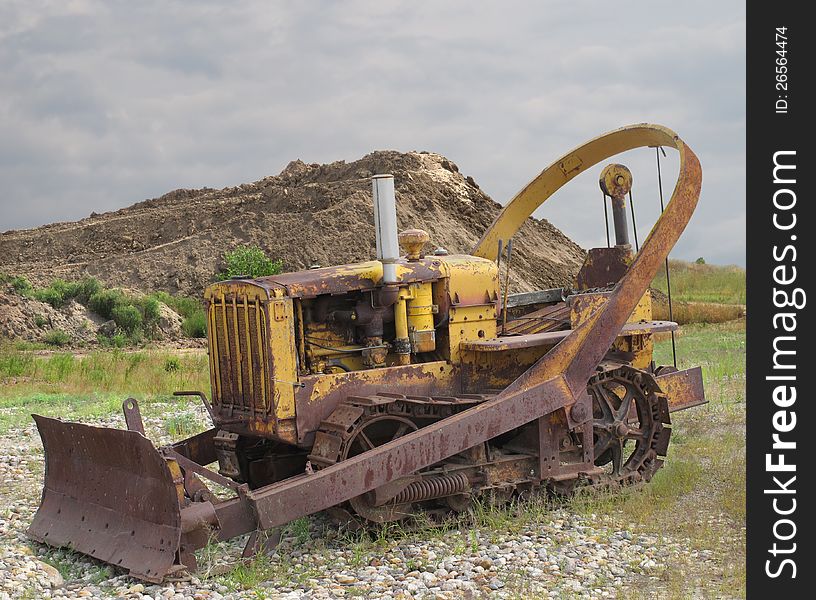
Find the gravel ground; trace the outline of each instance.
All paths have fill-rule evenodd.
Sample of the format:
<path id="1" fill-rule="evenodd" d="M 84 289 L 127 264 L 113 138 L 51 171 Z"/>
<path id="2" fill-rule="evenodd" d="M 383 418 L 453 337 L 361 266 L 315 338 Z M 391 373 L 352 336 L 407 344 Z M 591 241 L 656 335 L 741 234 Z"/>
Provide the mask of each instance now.
<path id="1" fill-rule="evenodd" d="M 297 522 L 288 528 L 275 555 L 247 566 L 238 566 L 242 540 L 204 549 L 198 575 L 163 585 L 146 585 L 85 556 L 32 543 L 24 534 L 38 503 L 42 473 L 42 450 L 34 424 L 7 432 L 0 439 L 0 521 L 0 598 L 51 598 L 116 597 L 148 599 L 309 598 L 363 597 L 368 598 L 616 598 L 647 586 L 658 586 L 667 569 L 708 562 L 711 553 L 694 551 L 688 540 L 619 529 L 609 516 L 573 514 L 568 508 L 537 508 L 536 518 L 517 519 L 505 511 L 494 511 L 491 522 L 414 531 L 396 530 L 374 535 L 343 532 L 320 515 Z M 166 419 L 147 418 L 148 436 L 159 442 L 169 442 Z M 177 416 L 176 421 L 204 423 L 200 409 L 166 406 Z M 110 418 L 93 423 L 124 427 L 122 418 Z M 161 414 L 161 406 L 151 405 L 150 413 Z"/>

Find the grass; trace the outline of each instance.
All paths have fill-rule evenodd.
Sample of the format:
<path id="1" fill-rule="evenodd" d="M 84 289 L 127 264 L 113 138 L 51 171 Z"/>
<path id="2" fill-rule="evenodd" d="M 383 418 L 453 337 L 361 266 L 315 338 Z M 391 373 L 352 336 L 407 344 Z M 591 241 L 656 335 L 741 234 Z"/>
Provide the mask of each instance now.
<path id="1" fill-rule="evenodd" d="M 651 598 L 657 596 L 680 599 L 689 597 L 690 589 L 696 589 L 700 597 L 745 597 L 745 321 L 739 320 L 720 324 L 701 324 L 685 326 L 677 339 L 678 367 L 702 366 L 708 405 L 673 414 L 673 434 L 666 463 L 649 485 L 619 494 L 578 496 L 572 503 L 573 508 L 583 513 L 612 515 L 620 525 L 636 531 L 675 536 L 699 551 L 709 551 L 715 559 L 693 564 L 675 564 L 662 573 L 660 582 L 626 590 L 626 598 Z M 656 363 L 671 364 L 671 343 L 665 340 L 656 345 Z"/>
<path id="2" fill-rule="evenodd" d="M 164 424 L 166 432 L 175 439 L 181 439 L 189 436 L 197 432 L 199 428 L 197 419 L 193 414 L 185 412 L 180 412 L 166 417 Z"/>
<path id="3" fill-rule="evenodd" d="M 656 300 L 653 304 L 653 318 L 660 320 L 671 320 L 682 325 L 694 323 L 722 323 L 735 320 L 745 316 L 745 308 L 740 305 L 694 302 L 673 302 L 671 315 L 667 303 Z"/>
<path id="4" fill-rule="evenodd" d="M 209 395 L 209 375 L 207 357 L 204 353 L 176 354 L 164 351 L 149 351 L 127 352 L 116 349 L 95 352 L 78 356 L 68 352 L 38 355 L 5 346 L 0 348 L 0 382 L 3 386 L 0 398 L 0 433 L 12 427 L 30 423 L 30 412 L 66 418 L 90 418 L 121 414 L 121 402 L 129 396 L 135 397 L 143 404 L 172 398 L 172 392 L 178 390 L 202 390 Z M 176 421 L 166 427 L 170 434 L 193 427 L 180 413 Z"/>
<path id="5" fill-rule="evenodd" d="M 669 260 L 669 266 L 673 300 L 680 302 L 697 302 L 727 304 L 746 304 L 746 270 L 736 266 L 721 266 L 692 263 L 676 260 Z M 665 270 L 661 269 L 653 283 L 653 287 L 667 294 L 666 277 Z"/>
<path id="6" fill-rule="evenodd" d="M 670 263 L 673 309 L 670 316 L 666 295 L 667 291 L 665 270 L 661 270 L 651 286 L 662 293 L 663 297 L 653 294 L 653 317 L 660 320 L 672 320 L 680 324 L 699 323 L 721 323 L 745 317 L 745 270 L 735 266 L 719 266 L 672 260 Z"/>
<path id="7" fill-rule="evenodd" d="M 613 523 L 616 528 L 668 538 L 699 553 L 694 562 L 686 558 L 672 563 L 656 579 L 628 582 L 620 597 L 686 599 L 693 589 L 696 597 L 742 597 L 745 593 L 745 320 L 714 324 L 700 323 L 684 326 L 676 336 L 679 368 L 702 365 L 708 405 L 673 414 L 673 434 L 666 463 L 650 484 L 615 494 L 581 494 L 568 503 L 568 509 Z M 121 414 L 121 401 L 133 395 L 150 411 L 150 402 L 169 400 L 171 391 L 182 389 L 210 390 L 206 355 L 150 351 L 126 352 L 116 349 L 79 356 L 64 351 L 44 356 L 7 346 L 0 348 L 0 432 L 30 421 L 30 412 L 75 419 Z M 536 498 L 502 508 L 478 502 L 469 521 L 435 524 L 429 521 L 417 529 L 405 530 L 401 524 L 388 524 L 361 532 L 343 533 L 332 542 L 312 539 L 309 517 L 291 522 L 283 534 L 293 539 L 295 547 L 309 543 L 316 553 L 323 551 L 334 560 L 340 557 L 351 567 L 362 567 L 397 543 L 438 536 L 450 542 L 451 553 L 475 554 L 485 545 L 522 530 L 526 525 L 549 520 L 552 506 L 546 499 Z M 216 580 L 233 589 L 252 589 L 269 580 L 280 586 L 299 585 L 318 575 L 314 569 L 292 561 L 284 554 L 244 562 Z M 173 437 L 185 435 L 195 426 L 194 419 L 184 409 L 186 400 L 177 400 L 179 409 L 160 415 L 165 431 Z M 656 343 L 655 359 L 658 364 L 672 364 L 671 345 L 665 336 Z M 521 576 L 505 590 L 509 597 L 530 598 Z M 420 569 L 425 566 L 420 558 L 411 558 L 409 567 Z M 729 284 L 723 286 L 719 298 L 726 298 Z"/>

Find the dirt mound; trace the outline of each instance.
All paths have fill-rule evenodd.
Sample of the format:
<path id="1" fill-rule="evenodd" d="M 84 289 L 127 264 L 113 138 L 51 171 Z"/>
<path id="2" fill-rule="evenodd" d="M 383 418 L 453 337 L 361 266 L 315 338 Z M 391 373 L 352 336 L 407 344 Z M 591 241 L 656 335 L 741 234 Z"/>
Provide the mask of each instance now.
<path id="1" fill-rule="evenodd" d="M 5 338 L 47 343 L 53 346 L 84 346 L 97 344 L 99 333 L 109 337 L 118 331 L 115 323 L 100 316 L 76 300 L 70 300 L 60 308 L 55 308 L 50 305 L 20 293 L 10 283 L 0 283 L 0 341 Z M 168 342 L 180 341 L 185 337 L 182 331 L 182 317 L 163 303 L 159 303 L 159 317 L 150 336 L 153 341 Z"/>
<path id="2" fill-rule="evenodd" d="M 472 178 L 463 176 L 452 162 L 436 153 L 377 151 L 350 163 L 342 161 L 321 165 L 293 161 L 280 174 L 252 183 L 223 189 L 177 190 L 111 213 L 97 214 L 76 222 L 53 224 L 29 230 L 0 233 L 0 271 L 24 276 L 40 286 L 57 277 L 73 279 L 90 274 L 109 286 L 198 295 L 222 266 L 223 252 L 241 244 L 257 244 L 272 257 L 283 259 L 285 271 L 298 270 L 316 264 L 324 266 L 370 259 L 375 255 L 370 176 L 377 173 L 395 174 L 399 228 L 419 227 L 430 232 L 432 246 L 443 246 L 452 253 L 470 251 L 502 207 L 482 192 Z M 528 219 L 514 241 L 512 292 L 570 284 L 583 259 L 584 251 L 545 220 Z"/>
<path id="3" fill-rule="evenodd" d="M 62 344 L 70 344 L 95 342 L 98 327 L 105 321 L 77 302 L 72 300 L 59 310 L 45 303 L 19 295 L 11 285 L 0 285 L 0 339 L 5 338 L 21 339 L 31 341 L 42 341 L 59 332 L 65 335 L 63 339 L 55 338 Z"/>

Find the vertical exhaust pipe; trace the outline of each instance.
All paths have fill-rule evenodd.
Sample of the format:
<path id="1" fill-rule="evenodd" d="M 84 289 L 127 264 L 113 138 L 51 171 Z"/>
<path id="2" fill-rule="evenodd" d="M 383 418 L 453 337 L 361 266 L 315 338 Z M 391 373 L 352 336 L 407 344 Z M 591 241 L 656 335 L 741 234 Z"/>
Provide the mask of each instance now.
<path id="1" fill-rule="evenodd" d="M 393 175 L 387 174 L 373 175 L 372 182 L 372 191 L 373 195 L 377 259 L 383 263 L 383 283 L 388 284 L 393 284 L 398 282 L 396 267 L 396 263 L 399 257 L 399 250 L 396 213 L 396 206 Z"/>
<path id="2" fill-rule="evenodd" d="M 373 175 L 372 182 L 372 189 L 374 204 L 375 228 L 377 258 L 383 265 L 383 285 L 380 295 L 380 304 L 394 307 L 395 337 L 393 345 L 399 364 L 405 365 L 410 364 L 411 343 L 409 337 L 406 297 L 400 291 L 397 273 L 397 262 L 399 258 L 399 245 L 396 216 L 396 206 L 393 174 Z"/>

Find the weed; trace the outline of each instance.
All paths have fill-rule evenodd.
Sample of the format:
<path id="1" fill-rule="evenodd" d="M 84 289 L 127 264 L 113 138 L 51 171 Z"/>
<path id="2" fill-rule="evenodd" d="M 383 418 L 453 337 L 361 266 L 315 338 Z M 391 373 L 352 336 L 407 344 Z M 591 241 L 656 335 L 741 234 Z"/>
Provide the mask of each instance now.
<path id="1" fill-rule="evenodd" d="M 34 363 L 34 359 L 32 355 L 1 349 L 0 350 L 0 377 L 4 378 L 11 377 L 18 377 L 26 375 L 30 375 L 33 370 Z"/>
<path id="2" fill-rule="evenodd" d="M 79 281 L 75 282 L 70 282 L 60 279 L 55 279 L 48 287 L 40 289 L 34 290 L 32 294 L 35 299 L 49 304 L 55 308 L 61 308 L 71 300 L 74 299 L 82 303 L 87 303 L 91 297 L 100 292 L 102 286 L 95 278 L 87 277 Z"/>
<path id="3" fill-rule="evenodd" d="M 135 305 L 129 304 L 121 304 L 114 307 L 111 312 L 111 317 L 116 323 L 118 327 L 122 329 L 125 333 L 132 336 L 141 330 L 143 323 L 143 318 L 141 313 Z"/>
<path id="4" fill-rule="evenodd" d="M 307 517 L 302 517 L 291 522 L 286 526 L 287 533 L 293 535 L 299 545 L 305 544 L 311 537 L 310 526 L 312 521 Z"/>
<path id="5" fill-rule="evenodd" d="M 117 289 L 105 289 L 97 292 L 89 298 L 88 307 L 97 314 L 106 319 L 113 319 L 112 314 L 115 307 L 124 302 L 124 295 L 122 291 Z"/>
<path id="6" fill-rule="evenodd" d="M 164 366 L 164 371 L 167 373 L 172 373 L 176 372 L 181 369 L 181 364 L 176 357 L 170 357 L 165 361 Z"/>
<path id="7" fill-rule="evenodd" d="M 20 295 L 26 297 L 30 296 L 33 292 L 33 287 L 29 281 L 25 277 L 19 276 L 9 277 L 8 280 L 14 290 Z"/>
<path id="8" fill-rule="evenodd" d="M 169 435 L 177 438 L 193 434 L 199 427 L 197 419 L 193 414 L 186 412 L 182 412 L 170 416 L 165 419 L 165 429 Z"/>
<path id="9" fill-rule="evenodd" d="M 187 337 L 198 338 L 206 337 L 207 331 L 207 318 L 203 309 L 199 309 L 199 311 L 184 319 L 182 326 L 182 330 Z"/>
<path id="10" fill-rule="evenodd" d="M 42 337 L 42 341 L 48 345 L 60 347 L 70 344 L 72 339 L 70 335 L 64 331 L 60 330 L 53 330 L 48 332 Z"/>

